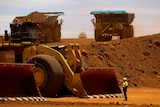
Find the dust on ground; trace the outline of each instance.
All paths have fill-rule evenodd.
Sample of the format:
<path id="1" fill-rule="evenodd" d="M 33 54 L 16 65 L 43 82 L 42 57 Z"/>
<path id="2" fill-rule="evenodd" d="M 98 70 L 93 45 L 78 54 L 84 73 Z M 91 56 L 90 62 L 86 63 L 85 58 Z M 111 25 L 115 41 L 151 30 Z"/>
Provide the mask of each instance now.
<path id="1" fill-rule="evenodd" d="M 70 97 L 52 98 L 46 98 L 47 100 L 46 102 L 26 101 L 25 102 L 21 101 L 13 102 L 14 101 L 2 102 L 0 100 L 0 107 L 56 107 L 54 106 L 59 107 L 118 107 L 139 107 L 159 107 L 160 105 L 159 98 L 160 100 L 160 90 L 157 88 L 148 88 L 144 87 L 138 88 L 130 88 L 129 86 L 128 91 L 128 101 L 124 101 L 123 102 L 124 98 L 98 98 L 90 99 L 74 97 Z"/>

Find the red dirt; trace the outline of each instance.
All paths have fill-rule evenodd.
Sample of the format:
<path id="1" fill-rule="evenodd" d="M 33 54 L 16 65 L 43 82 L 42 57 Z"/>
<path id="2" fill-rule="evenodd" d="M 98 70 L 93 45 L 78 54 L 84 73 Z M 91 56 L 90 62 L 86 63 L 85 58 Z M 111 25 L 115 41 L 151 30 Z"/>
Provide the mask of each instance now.
<path id="1" fill-rule="evenodd" d="M 113 67 L 116 71 L 117 79 L 119 82 L 120 88 L 121 86 L 123 77 L 127 77 L 129 82 L 128 95 L 128 101 L 123 101 L 123 98 L 98 99 L 82 99 L 75 97 L 52 98 L 46 99 L 50 102 L 0 102 L 0 106 L 11 107 L 23 107 L 21 106 L 30 107 L 28 106 L 35 107 L 49 107 L 53 106 L 62 107 L 82 107 L 80 106 L 89 107 L 95 107 L 99 106 L 104 107 L 114 107 L 118 106 L 121 107 L 125 106 L 136 107 L 147 107 L 151 106 L 156 107 L 160 106 L 160 101 L 159 103 L 160 95 L 160 53 L 159 55 L 160 49 L 160 34 L 153 34 L 155 35 L 142 36 L 144 37 L 130 38 L 121 40 L 117 40 L 105 42 L 97 42 L 93 39 L 87 39 L 83 38 L 79 39 L 62 39 L 61 42 L 57 42 L 48 44 L 49 45 L 65 45 L 69 43 L 79 43 L 83 58 L 83 59 L 89 67 Z"/>
<path id="2" fill-rule="evenodd" d="M 129 82 L 129 86 L 132 87 L 151 87 L 160 88 L 160 53 L 159 55 L 160 49 L 160 34 L 153 34 L 155 35 L 150 35 L 141 37 L 131 38 L 126 39 L 109 41 L 105 42 L 97 42 L 96 43 L 94 39 L 87 39 L 83 38 L 77 39 L 62 39 L 61 42 L 57 42 L 48 44 L 49 45 L 66 45 L 69 43 L 79 43 L 83 58 L 84 62 L 86 62 L 87 66 L 90 67 L 112 67 L 117 70 L 116 71 L 117 78 L 120 84 L 121 84 L 122 80 L 123 77 L 127 77 Z"/>
<path id="3" fill-rule="evenodd" d="M 111 41 L 107 42 L 91 42 L 90 45 L 81 45 L 82 52 L 83 56 L 83 60 L 87 63 L 88 66 L 95 67 L 114 67 L 116 70 L 118 80 L 121 82 L 123 77 L 127 77 L 129 82 L 130 86 L 135 87 L 153 87 L 157 88 L 160 87 L 160 53 L 159 55 L 160 49 L 160 34 L 156 34 L 158 35 L 153 35 L 136 38 L 132 38 L 120 40 Z"/>

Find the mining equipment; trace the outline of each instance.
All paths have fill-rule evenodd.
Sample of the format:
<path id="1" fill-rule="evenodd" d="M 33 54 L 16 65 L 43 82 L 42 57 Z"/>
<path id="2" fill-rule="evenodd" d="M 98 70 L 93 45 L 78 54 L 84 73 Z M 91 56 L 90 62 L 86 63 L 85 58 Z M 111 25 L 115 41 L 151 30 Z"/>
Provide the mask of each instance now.
<path id="1" fill-rule="evenodd" d="M 58 17 L 64 15 L 64 12 L 40 12 L 37 11 L 33 12 L 26 16 L 18 16 L 13 19 L 12 23 L 18 23 L 18 24 L 20 23 L 29 22 L 29 21 L 33 23 L 35 23 L 39 25 L 38 27 L 40 27 L 37 29 L 41 31 L 41 35 L 42 35 L 46 37 L 46 42 L 59 42 L 61 38 L 61 26 L 63 22 L 63 20 L 62 19 L 58 19 Z M 34 29 L 29 29 L 31 28 L 27 29 L 28 30 L 33 30 L 33 32 L 36 32 L 35 30 L 38 28 Z M 40 31 L 36 31 L 38 32 Z"/>
<path id="2" fill-rule="evenodd" d="M 45 39 L 41 34 L 41 28 L 39 23 L 33 23 L 30 18 L 27 17 L 26 22 L 20 23 L 10 23 L 11 34 L 9 35 L 7 31 L 5 31 L 5 36 L 0 38 L 0 82 L 1 86 L 0 91 L 0 97 L 31 96 L 55 97 L 65 95 L 69 93 L 77 97 L 85 97 L 89 95 L 112 94 L 117 94 L 121 93 L 116 77 L 114 68 L 107 68 L 103 67 L 95 68 L 88 68 L 82 59 L 81 51 L 78 44 L 73 44 L 71 43 L 66 46 L 61 45 L 51 46 L 47 46 L 45 43 Z"/>
<path id="3" fill-rule="evenodd" d="M 129 13 L 124 10 L 105 10 L 101 11 L 102 10 L 98 11 L 91 11 L 90 15 L 91 14 L 93 14 L 95 16 L 96 20 L 94 19 L 91 20 L 94 26 L 95 34 L 95 40 L 98 41 L 108 41 L 112 40 L 112 39 L 114 36 L 120 39 L 129 38 L 134 36 L 134 32 L 133 25 L 131 25 L 131 24 L 135 17 L 134 13 Z"/>
<path id="4" fill-rule="evenodd" d="M 81 32 L 79 35 L 79 38 L 87 38 L 87 34 L 85 32 Z"/>

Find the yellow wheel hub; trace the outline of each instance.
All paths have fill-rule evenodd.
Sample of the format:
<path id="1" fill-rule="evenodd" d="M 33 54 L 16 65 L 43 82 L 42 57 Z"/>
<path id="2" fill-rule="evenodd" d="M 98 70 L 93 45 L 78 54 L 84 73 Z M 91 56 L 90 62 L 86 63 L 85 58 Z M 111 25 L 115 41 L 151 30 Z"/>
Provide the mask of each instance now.
<path id="1" fill-rule="evenodd" d="M 45 71 L 41 68 L 39 67 L 37 67 L 35 68 L 33 74 L 34 72 L 34 77 L 36 84 L 38 88 L 42 88 L 44 85 L 46 81 L 46 75 Z"/>

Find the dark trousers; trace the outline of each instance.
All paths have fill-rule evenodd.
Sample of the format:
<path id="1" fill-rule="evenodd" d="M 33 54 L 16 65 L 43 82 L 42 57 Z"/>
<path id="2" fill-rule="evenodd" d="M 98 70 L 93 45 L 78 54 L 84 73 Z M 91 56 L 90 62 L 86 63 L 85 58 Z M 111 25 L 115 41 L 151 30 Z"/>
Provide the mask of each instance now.
<path id="1" fill-rule="evenodd" d="M 127 88 L 129 87 L 123 87 L 123 91 L 126 102 L 127 100 Z"/>

